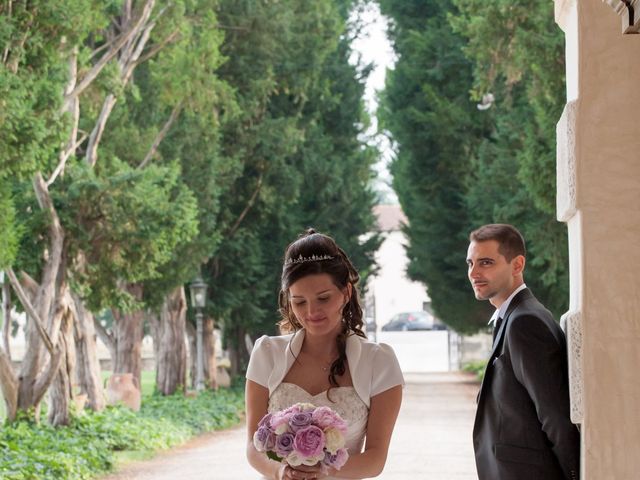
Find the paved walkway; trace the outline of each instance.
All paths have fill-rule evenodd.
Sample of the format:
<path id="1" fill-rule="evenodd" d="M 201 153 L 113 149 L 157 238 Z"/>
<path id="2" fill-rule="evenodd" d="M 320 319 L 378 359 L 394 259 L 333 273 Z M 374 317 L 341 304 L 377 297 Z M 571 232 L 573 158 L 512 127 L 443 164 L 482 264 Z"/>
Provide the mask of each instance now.
<path id="1" fill-rule="evenodd" d="M 403 403 L 393 438 L 385 470 L 379 478 L 385 480 L 477 480 L 471 440 L 471 434 L 475 408 L 475 398 L 478 386 L 470 375 L 462 373 L 438 373 L 434 374 L 407 375 Z M 225 480 L 257 480 L 258 476 L 248 465 L 244 457 L 245 435 L 244 428 L 236 428 L 225 431 L 204 435 L 179 448 L 166 452 L 152 460 L 130 464 L 119 473 L 105 478 L 103 480 L 178 480 L 182 479 Z"/>

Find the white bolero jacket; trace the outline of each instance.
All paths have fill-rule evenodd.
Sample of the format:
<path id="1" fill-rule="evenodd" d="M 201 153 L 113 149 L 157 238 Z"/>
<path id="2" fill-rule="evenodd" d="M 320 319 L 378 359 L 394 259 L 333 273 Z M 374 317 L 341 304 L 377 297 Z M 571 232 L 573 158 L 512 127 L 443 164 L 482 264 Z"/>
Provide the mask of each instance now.
<path id="1" fill-rule="evenodd" d="M 391 347 L 385 344 L 378 344 L 353 334 L 347 338 L 346 347 L 346 354 L 354 389 L 361 400 L 369 409 L 371 397 L 383 392 L 397 385 L 404 385 L 404 379 L 396 356 Z M 263 336 L 256 341 L 252 352 L 247 371 L 246 378 L 267 388 L 270 396 L 283 380 L 301 350 L 306 330 L 302 329 L 293 334 L 278 336 Z"/>

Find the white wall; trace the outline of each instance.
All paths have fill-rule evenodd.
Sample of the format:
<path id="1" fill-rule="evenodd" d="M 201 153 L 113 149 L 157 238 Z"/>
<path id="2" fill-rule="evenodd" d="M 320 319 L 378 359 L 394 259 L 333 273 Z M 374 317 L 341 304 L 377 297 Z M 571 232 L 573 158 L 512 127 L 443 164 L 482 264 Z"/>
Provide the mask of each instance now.
<path id="1" fill-rule="evenodd" d="M 445 372 L 450 370 L 449 345 L 449 331 L 417 331 L 397 332 L 378 332 L 377 341 L 391 346 L 396 354 L 402 371 L 406 373 Z"/>
<path id="2" fill-rule="evenodd" d="M 398 231 L 384 232 L 385 238 L 380 248 L 376 254 L 376 259 L 380 268 L 376 276 L 369 279 L 368 298 L 375 297 L 375 316 L 378 328 L 387 323 L 394 314 L 407 311 L 419 311 L 423 309 L 423 302 L 430 301 L 424 285 L 409 280 L 405 274 L 408 261 L 404 249 L 405 238 L 402 232 Z"/>
<path id="3" fill-rule="evenodd" d="M 621 19 L 610 5 L 626 16 L 630 10 L 621 1 L 581 0 L 556 0 L 557 20 L 564 30 L 567 40 L 567 79 L 572 79 L 567 94 L 567 103 L 557 127 L 558 140 L 557 169 L 557 218 L 568 223 L 570 279 L 570 310 L 562 317 L 567 326 L 572 421 L 581 424 L 582 448 L 581 479 L 586 480 L 637 480 L 640 472 L 640 383 L 637 378 L 640 361 L 640 296 L 638 286 L 638 273 L 640 269 L 640 146 L 638 115 L 640 109 L 640 35 L 622 35 Z M 625 27 L 630 20 L 623 16 Z"/>

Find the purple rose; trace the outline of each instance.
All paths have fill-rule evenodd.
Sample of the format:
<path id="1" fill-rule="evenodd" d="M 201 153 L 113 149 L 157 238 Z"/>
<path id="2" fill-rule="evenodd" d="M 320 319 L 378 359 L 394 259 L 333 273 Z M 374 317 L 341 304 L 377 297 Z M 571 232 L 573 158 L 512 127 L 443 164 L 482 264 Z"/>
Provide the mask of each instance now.
<path id="1" fill-rule="evenodd" d="M 312 421 L 312 413 L 309 411 L 305 412 L 300 412 L 296 413 L 289 418 L 289 425 L 291 430 L 295 433 L 301 429 L 306 427 L 310 425 Z"/>
<path id="2" fill-rule="evenodd" d="M 322 453 L 325 443 L 324 433 L 321 429 L 312 425 L 297 431 L 294 441 L 294 449 L 303 457 L 308 458 L 317 457 Z"/>
<path id="3" fill-rule="evenodd" d="M 332 455 L 331 453 L 327 452 L 325 453 L 325 457 L 323 461 L 324 464 L 337 470 L 341 469 L 347 461 L 349 456 L 346 448 L 338 449 L 336 453 Z"/>
<path id="4" fill-rule="evenodd" d="M 260 427 L 264 426 L 269 427 L 270 427 L 270 423 L 272 418 L 272 414 L 271 413 L 267 413 L 260 421 L 258 425 Z"/>
<path id="5" fill-rule="evenodd" d="M 284 458 L 293 450 L 294 446 L 294 435 L 290 433 L 285 433 L 277 436 L 275 446 L 275 451 L 277 455 Z"/>
<path id="6" fill-rule="evenodd" d="M 274 449 L 276 438 L 274 432 L 268 427 L 263 425 L 258 428 L 254 434 L 253 439 L 254 446 L 257 450 L 262 452 Z"/>

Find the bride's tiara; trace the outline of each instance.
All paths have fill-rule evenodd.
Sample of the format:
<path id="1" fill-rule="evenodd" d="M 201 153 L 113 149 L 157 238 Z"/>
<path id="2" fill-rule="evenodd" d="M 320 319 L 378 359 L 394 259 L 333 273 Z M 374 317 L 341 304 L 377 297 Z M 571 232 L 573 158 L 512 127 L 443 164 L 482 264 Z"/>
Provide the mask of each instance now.
<path id="1" fill-rule="evenodd" d="M 290 258 L 285 261 L 285 265 L 300 264 L 304 263 L 311 262 L 321 261 L 334 259 L 334 256 L 326 255 L 315 255 L 315 254 L 308 257 L 303 257 L 305 256 L 300 255 L 296 258 Z"/>

